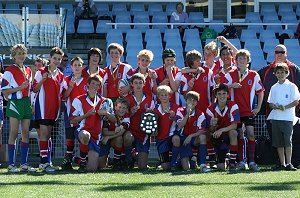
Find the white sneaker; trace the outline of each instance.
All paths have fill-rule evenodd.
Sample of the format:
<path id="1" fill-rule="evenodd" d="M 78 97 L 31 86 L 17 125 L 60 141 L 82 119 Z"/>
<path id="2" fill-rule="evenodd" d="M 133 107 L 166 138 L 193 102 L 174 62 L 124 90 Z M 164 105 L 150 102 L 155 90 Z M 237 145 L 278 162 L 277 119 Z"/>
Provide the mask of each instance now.
<path id="1" fill-rule="evenodd" d="M 236 169 L 239 171 L 243 171 L 247 169 L 247 164 L 242 161 L 241 160 L 238 164 L 237 162 Z"/>
<path id="2" fill-rule="evenodd" d="M 249 165 L 249 169 L 255 172 L 259 172 L 260 170 L 260 169 L 256 163 L 255 162 L 251 162 Z"/>
<path id="3" fill-rule="evenodd" d="M 52 173 L 56 171 L 56 168 L 48 163 L 44 163 L 46 164 L 40 164 L 39 167 L 40 169 L 48 173 Z"/>
<path id="4" fill-rule="evenodd" d="M 201 164 L 200 167 L 200 172 L 205 173 L 210 172 L 210 169 L 207 168 L 206 164 Z"/>
<path id="5" fill-rule="evenodd" d="M 34 172 L 38 171 L 36 169 L 27 164 L 24 164 L 20 166 L 20 170 L 23 171 Z"/>
<path id="6" fill-rule="evenodd" d="M 13 173 L 19 173 L 20 171 L 14 164 L 13 165 L 9 165 L 8 168 L 8 172 Z"/>

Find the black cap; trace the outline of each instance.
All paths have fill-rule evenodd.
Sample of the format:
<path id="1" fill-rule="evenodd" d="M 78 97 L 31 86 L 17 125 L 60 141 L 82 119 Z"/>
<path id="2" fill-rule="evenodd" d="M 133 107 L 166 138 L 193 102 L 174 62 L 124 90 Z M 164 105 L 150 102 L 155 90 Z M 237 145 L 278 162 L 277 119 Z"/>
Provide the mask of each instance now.
<path id="1" fill-rule="evenodd" d="M 166 58 L 171 58 L 169 57 L 174 58 L 176 58 L 176 54 L 174 50 L 169 48 L 167 49 L 165 49 L 162 54 L 162 58 L 164 62 L 165 57 Z"/>

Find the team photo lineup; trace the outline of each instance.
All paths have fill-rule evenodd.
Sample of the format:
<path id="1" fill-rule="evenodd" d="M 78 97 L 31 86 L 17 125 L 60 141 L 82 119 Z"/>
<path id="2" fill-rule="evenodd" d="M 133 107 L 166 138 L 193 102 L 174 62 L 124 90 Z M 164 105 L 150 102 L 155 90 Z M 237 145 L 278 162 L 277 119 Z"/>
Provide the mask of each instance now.
<path id="1" fill-rule="evenodd" d="M 169 48 L 163 50 L 161 57 L 154 57 L 150 50 L 144 49 L 137 54 L 137 68 L 120 61 L 124 51 L 123 46 L 117 43 L 109 43 L 107 51 L 111 64 L 103 68 L 98 67 L 102 59 L 102 51 L 95 47 L 88 51 L 88 62 L 87 66 L 79 56 L 72 57 L 70 75 L 64 74 L 59 68 L 64 56 L 62 49 L 53 46 L 49 54 L 49 60 L 36 58 L 33 66 L 24 65 L 28 50 L 23 44 L 14 45 L 11 49 L 11 54 L 14 64 L 5 68 L 2 75 L 1 91 L 7 103 L 5 114 L 8 118 L 10 127 L 8 143 L 8 172 L 15 173 L 22 171 L 34 172 L 40 170 L 50 173 L 62 170 L 67 171 L 77 167 L 79 173 L 92 172 L 109 167 L 116 171 L 130 170 L 136 167 L 140 170 L 149 169 L 148 158 L 151 141 L 155 141 L 159 158 L 159 169 L 173 171 L 195 169 L 205 173 L 215 170 L 234 172 L 249 170 L 257 173 L 260 169 L 255 160 L 255 132 L 254 127 L 255 117 L 261 112 L 267 116 L 268 131 L 279 163 L 274 170 L 296 171 L 298 169 L 291 164 L 293 126 L 298 120 L 295 113 L 300 99 L 299 89 L 299 67 L 287 60 L 287 48 L 281 44 L 274 46 L 275 61 L 257 72 L 250 69 L 251 55 L 247 49 L 238 49 L 223 36 L 218 36 L 216 40 L 206 44 L 202 54 L 195 49 L 186 53 L 185 61 L 186 67 L 176 65 L 176 52 Z M 66 152 L 59 167 L 53 166 L 51 158 L 51 133 L 60 114 L 61 106 L 64 106 L 65 145 Z M 32 167 L 28 159 L 30 125 L 36 129 L 39 137 L 40 162 L 38 167 Z M 20 155 L 20 164 L 16 162 L 16 139 L 21 130 Z M 155 70 L 151 69 L 151 61 L 162 58 L 163 65 Z M 79 154 L 75 156 L 75 142 L 79 142 Z M 218 48 L 218 42 L 224 43 L 223 47 Z M 3 126 L 3 100 L 1 115 Z M 113 159 L 109 160 L 111 151 Z"/>

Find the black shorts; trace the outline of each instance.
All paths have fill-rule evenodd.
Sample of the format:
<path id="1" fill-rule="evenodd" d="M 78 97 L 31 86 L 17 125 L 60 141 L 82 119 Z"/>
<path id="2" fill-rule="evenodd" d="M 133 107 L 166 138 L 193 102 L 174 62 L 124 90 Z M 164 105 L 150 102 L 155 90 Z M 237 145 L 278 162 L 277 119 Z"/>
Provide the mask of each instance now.
<path id="1" fill-rule="evenodd" d="M 40 119 L 42 120 L 37 120 L 38 124 L 40 125 L 51 126 L 55 126 L 55 122 L 57 122 L 55 120 L 47 119 Z"/>
<path id="2" fill-rule="evenodd" d="M 39 122 L 36 120 L 31 120 L 30 123 L 30 129 L 35 128 L 35 129 L 39 129 L 40 127 Z"/>
<path id="3" fill-rule="evenodd" d="M 240 117 L 240 121 L 241 121 L 239 125 L 238 124 L 238 128 L 241 128 L 242 127 L 242 123 L 244 123 L 246 127 L 247 126 L 254 126 L 255 124 L 255 117 L 253 116 L 246 116 L 244 117 Z"/>

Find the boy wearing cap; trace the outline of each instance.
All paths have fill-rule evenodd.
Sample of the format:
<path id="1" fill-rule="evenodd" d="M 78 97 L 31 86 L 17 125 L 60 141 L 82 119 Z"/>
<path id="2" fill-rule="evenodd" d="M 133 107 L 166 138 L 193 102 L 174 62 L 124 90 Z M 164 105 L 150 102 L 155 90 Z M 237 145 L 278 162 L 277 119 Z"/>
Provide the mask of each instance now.
<path id="1" fill-rule="evenodd" d="M 165 49 L 162 54 L 163 63 L 164 65 L 156 69 L 155 71 L 157 75 L 157 82 L 158 86 L 161 85 L 165 85 L 170 86 L 172 91 L 171 94 L 171 98 L 170 100 L 172 103 L 179 104 L 179 96 L 178 89 L 180 84 L 181 74 L 181 70 L 177 67 L 175 66 L 176 62 L 176 54 L 174 50 L 172 49 Z"/>

